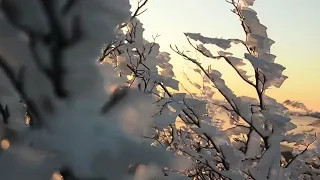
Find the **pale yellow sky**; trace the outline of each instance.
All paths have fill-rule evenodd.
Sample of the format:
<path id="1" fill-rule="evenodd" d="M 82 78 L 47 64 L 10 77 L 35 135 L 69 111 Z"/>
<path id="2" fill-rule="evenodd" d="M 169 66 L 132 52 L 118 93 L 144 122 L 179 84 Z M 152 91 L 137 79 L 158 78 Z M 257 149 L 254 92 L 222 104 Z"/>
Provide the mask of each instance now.
<path id="1" fill-rule="evenodd" d="M 296 100 L 303 102 L 311 109 L 320 111 L 320 64 L 319 60 L 320 24 L 320 11 L 317 10 L 320 5 L 320 0 L 310 0 L 302 5 L 299 0 L 256 0 L 256 4 L 253 8 L 258 12 L 258 16 L 261 22 L 268 27 L 268 36 L 276 42 L 273 46 L 271 52 L 277 56 L 276 62 L 282 64 L 287 68 L 283 73 L 289 77 L 285 82 L 280 89 L 274 88 L 267 93 L 281 102 L 287 99 Z M 161 34 L 157 41 L 161 45 L 161 49 L 172 54 L 172 61 L 176 70 L 177 78 L 182 79 L 179 73 L 183 70 L 191 72 L 185 64 L 181 57 L 174 54 L 169 47 L 170 44 L 175 44 L 182 48 L 185 47 L 190 50 L 192 50 L 184 37 L 183 32 L 188 32 L 201 33 L 206 36 L 213 37 L 235 38 L 244 39 L 244 34 L 236 16 L 230 12 L 231 7 L 223 0 L 150 0 L 147 6 L 148 10 L 138 18 L 144 23 L 146 39 L 151 39 L 152 35 Z M 223 72 L 223 77 L 231 88 L 239 95 L 254 95 L 254 90 L 247 86 L 240 80 L 232 69 L 222 62 L 212 61 L 201 58 L 201 60 L 209 64 Z M 232 52 L 236 52 L 239 57 L 243 57 L 244 50 L 240 48 L 235 47 Z M 136 0 L 131 0 L 132 3 L 136 3 Z M 211 49 L 214 54 L 215 49 Z"/>

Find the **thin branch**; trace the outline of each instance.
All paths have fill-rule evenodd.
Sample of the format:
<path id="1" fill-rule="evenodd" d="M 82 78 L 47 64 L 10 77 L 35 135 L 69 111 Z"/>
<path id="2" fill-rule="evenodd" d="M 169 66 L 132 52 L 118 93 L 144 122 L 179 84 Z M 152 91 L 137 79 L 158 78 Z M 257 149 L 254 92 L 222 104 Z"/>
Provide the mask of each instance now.
<path id="1" fill-rule="evenodd" d="M 232 99 L 230 98 L 225 94 L 220 90 L 222 89 L 217 88 L 217 89 L 221 94 L 227 101 L 231 106 L 236 113 L 243 119 L 252 126 L 263 139 L 267 138 L 266 137 L 262 135 L 263 134 L 259 131 L 258 131 L 257 127 L 253 126 L 253 124 L 249 122 L 251 121 L 247 119 L 239 112 L 239 110 L 235 104 L 234 104 Z M 179 50 L 177 46 L 175 46 L 175 50 L 170 44 L 171 49 L 175 52 L 183 57 L 187 60 L 188 60 L 198 66 L 202 71 L 210 80 L 213 84 L 215 84 L 213 79 L 208 73 L 202 66 L 199 62 L 193 59 L 186 55 L 182 52 Z"/>
<path id="2" fill-rule="evenodd" d="M 130 22 L 135 18 L 145 12 L 147 9 L 145 9 L 141 11 L 142 8 L 147 4 L 148 0 L 139 0 L 138 2 L 138 6 L 136 10 L 128 21 L 129 22 Z M 118 29 L 120 29 L 126 26 L 128 23 L 124 23 L 120 25 L 119 24 Z"/>
<path id="3" fill-rule="evenodd" d="M 37 125 L 35 126 L 40 125 L 40 121 L 41 117 L 40 118 L 40 113 L 37 108 L 37 107 L 33 101 L 29 98 L 25 91 L 24 87 L 25 71 L 25 67 L 21 67 L 19 70 L 17 76 L 11 67 L 9 65 L 5 59 L 1 56 L 0 57 L 0 66 L 4 71 L 5 73 L 12 85 L 16 90 L 22 99 L 26 104 L 28 109 L 31 121 L 30 124 L 32 126 Z"/>
<path id="4" fill-rule="evenodd" d="M 141 10 L 146 4 L 148 1 L 149 0 L 146 0 L 142 1 L 144 0 L 139 0 L 137 9 L 136 10 L 132 16 L 129 21 L 131 21 L 136 17 L 145 12 L 147 9 L 146 9 L 142 11 Z"/>
<path id="5" fill-rule="evenodd" d="M 284 167 L 287 168 L 300 156 L 306 152 L 307 152 L 308 148 L 309 150 L 310 145 L 312 145 L 317 139 L 317 132 L 315 132 L 314 139 L 313 141 L 308 144 L 302 152 L 294 156 L 292 160 Z"/>
<path id="6" fill-rule="evenodd" d="M 252 82 L 245 78 L 240 72 L 231 62 L 228 58 L 229 57 L 220 55 L 211 57 L 207 55 L 202 51 L 198 49 L 198 48 L 194 46 L 190 40 L 190 38 L 186 35 L 185 35 L 187 39 L 189 44 L 197 51 L 199 52 L 206 57 L 213 59 L 217 59 L 221 58 L 225 59 L 225 60 L 237 73 L 242 79 L 243 80 L 250 85 L 254 87 L 256 87 L 256 85 Z"/>

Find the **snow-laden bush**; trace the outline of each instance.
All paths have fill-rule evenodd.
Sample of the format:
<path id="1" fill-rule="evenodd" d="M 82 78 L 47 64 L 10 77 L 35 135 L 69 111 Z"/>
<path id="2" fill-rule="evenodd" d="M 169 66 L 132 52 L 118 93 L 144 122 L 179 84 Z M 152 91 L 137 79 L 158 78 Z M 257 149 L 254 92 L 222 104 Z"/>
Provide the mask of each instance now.
<path id="1" fill-rule="evenodd" d="M 161 146 L 178 154 L 183 154 L 190 157 L 193 161 L 193 166 L 186 171 L 179 171 L 180 174 L 197 179 L 289 179 L 318 178 L 319 174 L 317 169 L 319 162 L 318 141 L 314 135 L 306 134 L 294 134 L 290 131 L 297 127 L 290 122 L 288 109 L 280 103 L 265 94 L 268 88 L 272 86 L 279 88 L 288 76 L 281 74 L 286 68 L 275 62 L 276 56 L 270 53 L 270 48 L 274 41 L 267 36 L 267 29 L 259 20 L 255 11 L 250 8 L 255 1 L 227 1 L 234 8 L 233 12 L 238 16 L 246 36 L 245 41 L 238 38 L 225 39 L 206 37 L 198 33 L 185 33 L 188 41 L 193 48 L 207 58 L 226 61 L 248 85 L 255 89 L 258 99 L 244 96 L 239 97 L 227 86 L 222 78 L 222 73 L 210 67 L 205 69 L 198 60 L 190 56 L 176 46 L 171 49 L 196 66 L 195 72 L 203 76 L 203 82 L 194 82 L 186 76 L 187 80 L 196 88 L 201 90 L 201 94 L 185 93 L 178 92 L 179 85 L 173 80 L 174 74 L 170 60 L 170 54 L 165 52 L 159 52 L 158 44 L 143 40 L 142 34 L 143 30 L 142 25 L 138 20 L 133 19 L 124 30 L 119 32 L 119 36 L 115 42 L 109 44 L 104 50 L 101 58 L 101 62 L 112 64 L 122 77 L 127 77 L 127 87 L 138 87 L 141 91 L 158 96 L 158 101 L 154 103 L 160 108 L 154 114 L 155 122 L 154 127 L 158 133 L 147 137 L 156 140 L 153 144 Z M 225 130 L 220 127 L 222 122 L 215 116 L 221 111 L 227 114 L 230 119 L 231 128 Z M 248 50 L 244 54 L 244 58 L 235 56 L 227 50 L 234 44 L 243 46 Z M 293 143 L 294 150 L 290 155 L 281 151 L 283 143 Z M 215 56 L 205 45 L 212 44 L 222 49 Z M 253 77 L 242 68 L 248 61 L 254 71 Z M 215 92 L 224 95 L 225 101 L 213 100 Z M 174 171 L 165 167 L 164 171 L 171 175 Z M 192 40 L 200 42 L 197 46 L 193 44 Z"/>
<path id="2" fill-rule="evenodd" d="M 130 6 L 128 0 L 89 0 L 1 0 L 0 5 L 1 10 L 0 29 L 0 49 L 1 87 L 6 90 L 1 92 L 1 112 L 2 116 L 1 129 L 1 136 L 3 148 L 0 157 L 0 171 L 1 179 L 12 180 L 28 179 L 39 180 L 50 179 L 54 172 L 60 172 L 67 179 L 146 179 L 161 172 L 158 167 L 182 168 L 186 166 L 182 159 L 159 147 L 153 147 L 142 141 L 141 134 L 145 132 L 152 123 L 153 97 L 142 93 L 135 89 L 118 89 L 114 92 L 109 89 L 121 80 L 110 65 L 98 66 L 97 57 L 103 44 L 116 38 L 115 30 L 118 25 L 130 18 Z M 142 164 L 136 171 L 130 170 L 134 164 Z M 126 92 L 119 95 L 118 91 Z"/>
<path id="3" fill-rule="evenodd" d="M 142 23 L 135 18 L 147 1 L 141 1 L 137 11 L 130 17 L 130 6 L 128 0 L 0 0 L 0 52 L 1 80 L 0 93 L 2 122 L 1 127 L 1 135 L 0 174 L 2 179 L 49 179 L 55 172 L 59 172 L 65 179 L 221 179 L 315 179 L 319 178 L 319 150 L 319 141 L 313 136 L 302 134 L 294 134 L 289 131 L 296 127 L 291 122 L 284 106 L 264 93 L 270 86 L 280 87 L 286 78 L 282 73 L 285 69 L 282 65 L 275 63 L 276 56 L 270 53 L 270 47 L 275 42 L 267 36 L 266 27 L 260 23 L 256 12 L 249 7 L 254 4 L 254 0 L 228 1 L 234 8 L 233 12 L 239 17 L 246 36 L 245 41 L 238 38 L 226 39 L 206 37 L 198 33 L 185 33 L 191 46 L 206 57 L 215 60 L 225 60 L 247 84 L 256 90 L 258 99 L 249 97 L 237 97 L 222 79 L 222 73 L 210 67 L 205 69 L 198 60 L 193 58 L 176 47 L 171 47 L 174 51 L 198 67 L 194 70 L 203 76 L 203 83 L 194 82 L 194 86 L 202 90 L 201 96 L 179 92 L 179 82 L 175 77 L 169 52 L 160 52 L 158 43 L 144 40 Z M 226 130 L 222 129 L 216 117 L 218 110 L 228 114 L 233 127 Z M 244 58 L 236 57 L 227 50 L 234 44 L 242 45 L 249 51 L 244 54 Z M 283 142 L 295 143 L 291 158 L 284 158 L 280 148 Z M 250 62 L 254 70 L 253 78 L 240 67 Z M 205 44 L 212 44 L 222 49 L 216 55 L 207 48 Z M 214 93 L 220 93 L 225 97 L 225 101 L 214 100 Z M 99 56 L 99 52 L 103 43 L 107 43 Z M 191 39 L 202 43 L 194 46 Z"/>

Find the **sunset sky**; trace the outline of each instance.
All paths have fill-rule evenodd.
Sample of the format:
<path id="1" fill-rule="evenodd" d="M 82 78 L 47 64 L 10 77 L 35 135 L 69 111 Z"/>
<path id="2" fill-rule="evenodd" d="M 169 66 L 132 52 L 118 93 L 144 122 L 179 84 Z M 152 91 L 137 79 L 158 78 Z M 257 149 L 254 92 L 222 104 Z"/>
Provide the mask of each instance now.
<path id="1" fill-rule="evenodd" d="M 320 111 L 320 64 L 319 59 L 320 25 L 320 11 L 317 10 L 320 5 L 320 0 L 310 0 L 306 1 L 298 0 L 257 0 L 253 7 L 257 12 L 261 23 L 268 27 L 268 36 L 276 42 L 272 47 L 271 53 L 277 55 L 276 62 L 282 64 L 287 68 L 284 73 L 289 77 L 280 89 L 273 88 L 268 94 L 280 101 L 288 99 L 302 101 L 311 109 Z M 189 68 L 184 61 L 170 50 L 169 45 L 174 44 L 181 48 L 193 49 L 188 44 L 182 32 L 189 32 L 200 33 L 205 36 L 214 37 L 235 38 L 244 39 L 244 34 L 237 16 L 230 11 L 231 5 L 222 0 L 149 0 L 147 7 L 147 11 L 138 18 L 143 22 L 145 29 L 145 39 L 151 39 L 152 35 L 161 34 L 157 41 L 161 46 L 161 50 L 169 52 L 171 55 L 178 79 L 183 79 L 180 74 L 182 71 L 191 72 Z M 222 62 L 206 59 L 198 55 L 203 62 L 210 64 L 221 72 L 228 85 L 239 95 L 254 95 L 253 89 L 241 82 L 232 69 Z M 243 57 L 244 49 L 236 46 L 231 50 L 239 57 Z M 197 57 L 196 53 L 192 53 L 193 57 Z M 135 4 L 138 0 L 131 0 Z M 212 49 L 214 54 L 217 49 Z M 188 86 L 186 82 L 182 81 L 184 83 Z"/>

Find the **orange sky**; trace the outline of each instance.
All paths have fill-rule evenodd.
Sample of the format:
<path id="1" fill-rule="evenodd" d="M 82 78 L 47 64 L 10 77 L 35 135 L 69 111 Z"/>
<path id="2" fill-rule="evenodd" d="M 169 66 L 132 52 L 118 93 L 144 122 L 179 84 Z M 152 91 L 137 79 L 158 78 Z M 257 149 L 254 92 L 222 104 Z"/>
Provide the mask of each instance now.
<path id="1" fill-rule="evenodd" d="M 268 36 L 276 42 L 272 47 L 271 52 L 277 56 L 276 62 L 282 64 L 287 68 L 283 73 L 289 77 L 279 90 L 274 88 L 267 93 L 281 102 L 288 99 L 304 102 L 311 109 L 320 111 L 320 63 L 319 59 L 320 25 L 320 11 L 317 10 L 320 5 L 320 0 L 310 0 L 302 6 L 298 3 L 293 3 L 288 0 L 271 0 L 265 1 L 261 0 L 257 0 L 253 8 L 258 12 L 258 16 L 261 22 L 268 27 Z M 146 39 L 151 39 L 152 35 L 161 34 L 157 41 L 161 46 L 161 50 L 171 53 L 176 71 L 177 78 L 182 79 L 179 73 L 183 70 L 190 72 L 181 57 L 174 54 L 169 47 L 170 44 L 175 44 L 182 48 L 193 49 L 188 44 L 182 32 L 188 32 L 201 33 L 206 36 L 213 37 L 235 38 L 244 39 L 244 33 L 237 17 L 230 12 L 231 6 L 223 0 L 203 0 L 199 1 L 189 0 L 150 0 L 147 5 L 148 10 L 139 17 L 146 29 L 144 35 Z M 209 60 L 204 60 L 223 72 L 223 77 L 231 88 L 240 95 L 254 95 L 254 90 L 244 84 L 237 76 L 233 70 L 222 62 L 213 62 Z M 244 50 L 234 47 L 231 52 L 235 52 L 239 57 L 243 57 Z M 210 49 L 214 54 L 216 49 Z M 131 0 L 135 4 L 137 0 Z"/>

